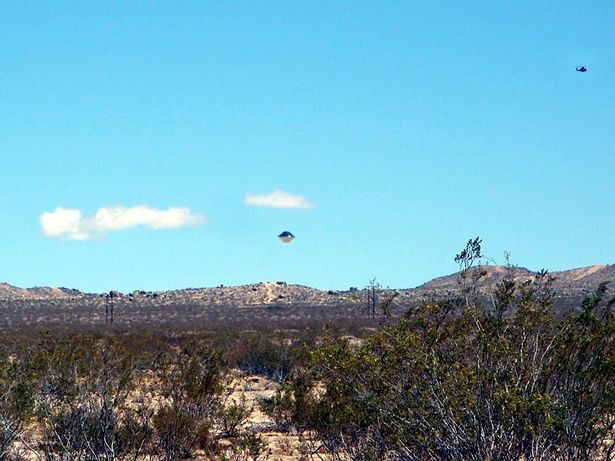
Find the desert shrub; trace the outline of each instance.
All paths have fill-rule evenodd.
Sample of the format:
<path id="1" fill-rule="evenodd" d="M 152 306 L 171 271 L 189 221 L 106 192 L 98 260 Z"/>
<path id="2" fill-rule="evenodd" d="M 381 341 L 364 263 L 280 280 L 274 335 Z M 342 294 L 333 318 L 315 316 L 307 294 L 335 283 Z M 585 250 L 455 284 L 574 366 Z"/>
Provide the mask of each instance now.
<path id="1" fill-rule="evenodd" d="M 253 411 L 253 407 L 250 407 L 246 404 L 245 397 L 242 395 L 239 401 L 233 401 L 225 406 L 221 414 L 221 418 L 222 436 L 227 437 L 238 437 L 242 428 L 247 422 Z"/>
<path id="2" fill-rule="evenodd" d="M 269 459 L 269 450 L 266 443 L 261 436 L 250 432 L 247 432 L 240 435 L 234 440 L 232 445 L 222 452 L 219 457 L 219 461 L 264 461 Z"/>
<path id="3" fill-rule="evenodd" d="M 38 448 L 48 460 L 80 459 L 121 459 L 129 454 L 134 455 L 139 446 L 132 442 L 139 436 L 135 432 L 136 426 L 126 405 L 132 387 L 135 364 L 131 356 L 127 354 L 121 341 L 108 339 L 95 339 L 90 337 L 72 336 L 67 340 L 58 342 L 44 349 L 38 358 L 41 366 L 39 388 L 37 399 L 38 419 L 43 435 Z"/>
<path id="4" fill-rule="evenodd" d="M 0 461 L 33 458 L 50 461 L 71 459 L 92 460 L 176 460 L 194 456 L 196 452 L 208 459 L 234 459 L 238 460 L 265 459 L 267 455 L 262 439 L 250 432 L 247 421 L 252 409 L 242 400 L 229 403 L 230 372 L 225 357 L 238 358 L 236 345 L 241 342 L 241 330 L 235 331 L 220 327 L 216 329 L 177 332 L 96 330 L 77 332 L 69 329 L 1 331 L 0 354 Z M 268 330 L 263 330 L 270 334 L 273 345 L 279 339 Z"/>
<path id="5" fill-rule="evenodd" d="M 23 435 L 27 419 L 31 416 L 33 408 L 33 401 L 32 396 L 35 385 L 31 363 L 26 356 L 14 350 L 11 356 L 5 348 L 0 361 L 0 461 L 6 461 L 18 458 L 15 452 L 15 444 Z"/>
<path id="6" fill-rule="evenodd" d="M 288 380 L 277 388 L 274 396 L 260 399 L 259 404 L 261 410 L 272 418 L 280 429 L 288 431 L 293 428 L 301 430 L 307 430 L 313 427 L 313 423 L 317 417 L 315 413 L 315 390 L 316 384 L 314 371 L 308 369 L 306 370 L 295 370 Z"/>
<path id="7" fill-rule="evenodd" d="M 282 382 L 287 379 L 296 362 L 297 350 L 287 342 L 277 342 L 269 338 L 255 337 L 251 337 L 243 343 L 239 352 L 235 358 L 239 369 L 248 373 L 257 375 L 261 375 L 278 382 Z"/>
<path id="8" fill-rule="evenodd" d="M 175 356 L 161 365 L 158 371 L 162 401 L 153 418 L 153 424 L 155 435 L 155 443 L 153 447 L 153 453 L 158 455 L 159 459 L 171 461 L 192 456 L 195 449 L 199 448 L 210 454 L 216 451 L 218 438 L 214 432 L 222 411 L 222 395 L 225 390 L 224 362 L 220 353 L 211 349 L 195 346 L 194 348 L 187 345 Z"/>
<path id="9" fill-rule="evenodd" d="M 614 300 L 603 299 L 607 289 L 602 285 L 583 305 L 580 313 L 569 313 L 564 319 L 557 319 L 551 310 L 552 296 L 550 277 L 543 271 L 533 280 L 521 283 L 508 279 L 497 285 L 491 306 L 482 305 L 470 284 L 464 286 L 461 297 L 426 304 L 409 312 L 398 323 L 384 328 L 358 348 L 352 348 L 345 342 L 331 338 L 311 351 L 308 365 L 281 387 L 273 398 L 263 402 L 263 408 L 279 422 L 313 434 L 330 454 L 356 460 L 569 460 L 610 459 L 614 443 L 602 444 L 608 432 L 613 427 L 615 411 L 615 324 L 613 316 Z M 474 241 L 466 253 L 457 256 L 471 259 L 480 254 L 480 241 Z"/>

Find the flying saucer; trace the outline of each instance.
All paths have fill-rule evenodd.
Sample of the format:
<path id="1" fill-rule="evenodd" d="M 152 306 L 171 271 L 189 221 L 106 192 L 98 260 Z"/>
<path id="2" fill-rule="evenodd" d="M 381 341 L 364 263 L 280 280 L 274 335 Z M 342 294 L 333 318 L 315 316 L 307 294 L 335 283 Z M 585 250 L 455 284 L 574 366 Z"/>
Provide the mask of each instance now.
<path id="1" fill-rule="evenodd" d="M 278 235 L 278 237 L 282 242 L 286 243 L 290 243 L 295 237 L 292 233 L 288 231 L 285 231 Z"/>

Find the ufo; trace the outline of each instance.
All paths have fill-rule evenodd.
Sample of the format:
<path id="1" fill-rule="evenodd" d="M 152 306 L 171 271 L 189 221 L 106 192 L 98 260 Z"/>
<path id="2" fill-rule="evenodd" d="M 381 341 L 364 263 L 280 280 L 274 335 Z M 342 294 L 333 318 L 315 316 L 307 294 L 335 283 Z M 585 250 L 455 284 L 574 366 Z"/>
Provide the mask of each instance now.
<path id="1" fill-rule="evenodd" d="M 295 237 L 292 233 L 288 231 L 285 231 L 278 235 L 278 237 L 282 242 L 286 243 L 290 243 Z"/>

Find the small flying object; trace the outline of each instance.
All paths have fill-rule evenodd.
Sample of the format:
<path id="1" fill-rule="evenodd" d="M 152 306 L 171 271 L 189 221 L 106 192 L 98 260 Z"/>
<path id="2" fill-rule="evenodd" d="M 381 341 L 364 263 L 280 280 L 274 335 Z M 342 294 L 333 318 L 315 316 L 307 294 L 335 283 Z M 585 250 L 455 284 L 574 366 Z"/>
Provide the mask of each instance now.
<path id="1" fill-rule="evenodd" d="M 282 242 L 286 243 L 290 243 L 295 237 L 292 233 L 288 231 L 285 231 L 278 235 L 278 237 Z"/>
<path id="2" fill-rule="evenodd" d="M 587 72 L 587 67 L 585 66 L 577 66 L 576 69 L 577 72 Z"/>

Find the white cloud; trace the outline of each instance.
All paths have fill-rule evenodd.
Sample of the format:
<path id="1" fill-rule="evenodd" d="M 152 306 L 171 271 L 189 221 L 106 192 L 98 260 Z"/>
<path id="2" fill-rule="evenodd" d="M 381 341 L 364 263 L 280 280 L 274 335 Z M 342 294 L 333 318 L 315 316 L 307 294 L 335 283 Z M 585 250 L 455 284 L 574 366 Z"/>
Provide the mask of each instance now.
<path id="1" fill-rule="evenodd" d="M 41 215 L 40 219 L 44 235 L 51 238 L 67 238 L 73 240 L 87 240 L 89 237 L 83 229 L 83 217 L 81 212 L 76 209 L 67 209 L 59 207 L 52 212 L 46 212 Z"/>
<path id="2" fill-rule="evenodd" d="M 128 208 L 120 206 L 109 208 L 103 208 L 97 211 L 93 219 L 94 228 L 101 231 L 121 230 L 131 228 L 139 225 L 143 225 L 154 229 L 177 228 L 197 224 L 202 221 L 202 216 L 198 215 L 192 213 L 189 208 L 170 208 L 166 210 L 161 210 L 145 206 L 139 206 Z"/>
<path id="3" fill-rule="evenodd" d="M 100 208 L 92 218 L 84 218 L 80 210 L 76 209 L 57 208 L 53 211 L 43 213 L 40 218 L 43 233 L 46 237 L 55 238 L 63 238 L 71 240 L 88 240 L 97 235 L 112 231 L 124 230 L 138 226 L 143 226 L 153 229 L 164 229 L 186 227 L 204 222 L 204 216 L 194 213 L 188 208 L 170 208 L 162 210 L 145 206 L 126 207 L 121 206 L 106 208 Z"/>
<path id="4" fill-rule="evenodd" d="M 245 205 L 254 206 L 290 209 L 308 209 L 315 208 L 315 205 L 309 202 L 305 197 L 298 195 L 294 195 L 281 190 L 275 190 L 268 194 L 256 195 L 246 194 L 245 201 Z"/>

